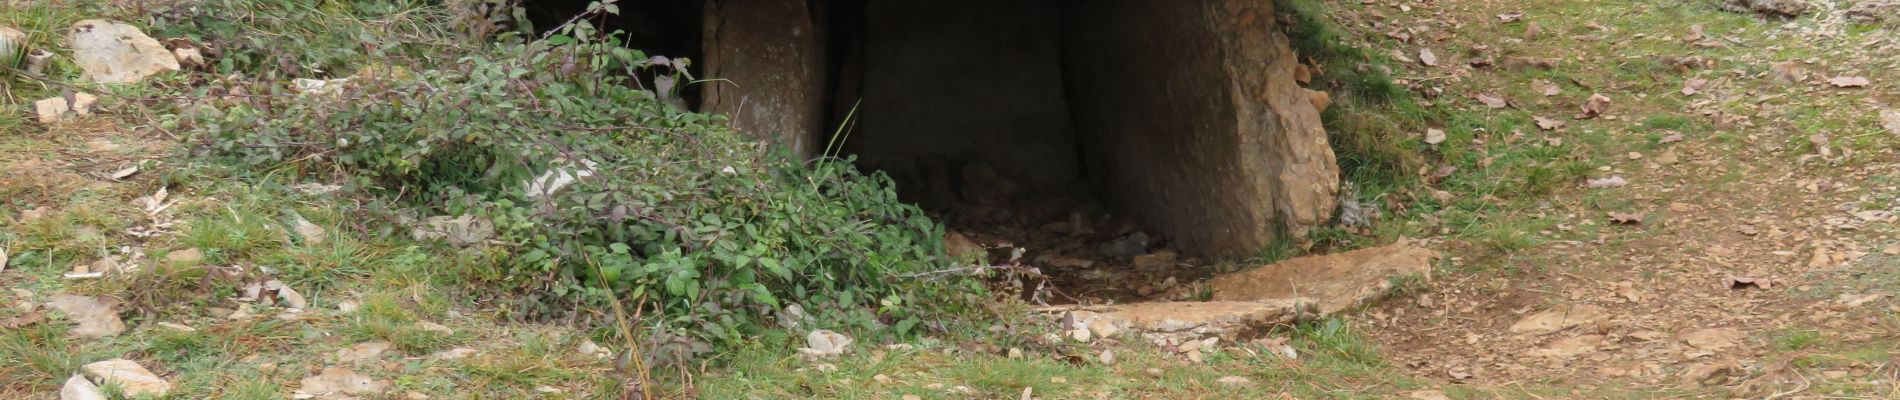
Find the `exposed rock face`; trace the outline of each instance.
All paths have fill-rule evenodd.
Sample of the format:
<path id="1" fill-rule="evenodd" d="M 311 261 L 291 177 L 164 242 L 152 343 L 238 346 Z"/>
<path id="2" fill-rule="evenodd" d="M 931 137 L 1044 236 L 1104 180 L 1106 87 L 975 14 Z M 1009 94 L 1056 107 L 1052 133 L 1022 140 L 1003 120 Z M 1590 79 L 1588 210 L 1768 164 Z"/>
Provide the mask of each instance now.
<path id="1" fill-rule="evenodd" d="M 811 2 L 800 0 L 707 0 L 705 4 L 703 63 L 706 77 L 731 81 L 704 83 L 702 111 L 725 114 L 731 117 L 734 128 L 767 140 L 775 140 L 804 156 L 810 156 L 817 150 L 812 142 L 824 124 L 825 55 L 822 37 Z"/>
<path id="2" fill-rule="evenodd" d="M 1335 207 L 1339 170 L 1313 102 L 1295 80 L 1296 57 L 1277 24 L 1273 1 L 1229 0 L 1186 2 L 1119 0 L 1073 4 L 1065 9 L 1065 61 L 1071 103 L 1079 130 L 1091 134 L 1083 147 L 1088 153 L 1090 175 L 1125 209 L 1135 211 L 1189 252 L 1213 256 L 1245 257 L 1281 237 L 1295 237 L 1330 218 Z"/>
<path id="3" fill-rule="evenodd" d="M 135 83 L 151 75 L 166 71 L 175 71 L 180 69 L 177 59 L 158 41 L 146 35 L 138 28 L 127 24 L 104 20 L 83 20 L 72 25 L 69 36 L 69 45 L 72 49 L 74 62 L 85 72 L 83 76 L 88 80 L 99 83 Z"/>
<path id="4" fill-rule="evenodd" d="M 1216 277 L 1208 283 L 1213 292 L 1213 299 L 1219 301 L 1253 301 L 1302 297 L 1316 301 L 1320 313 L 1331 314 L 1353 309 L 1381 297 L 1392 289 L 1392 278 L 1407 276 L 1428 276 L 1438 252 L 1404 243 L 1390 245 L 1335 254 L 1297 258 L 1243 272 Z"/>

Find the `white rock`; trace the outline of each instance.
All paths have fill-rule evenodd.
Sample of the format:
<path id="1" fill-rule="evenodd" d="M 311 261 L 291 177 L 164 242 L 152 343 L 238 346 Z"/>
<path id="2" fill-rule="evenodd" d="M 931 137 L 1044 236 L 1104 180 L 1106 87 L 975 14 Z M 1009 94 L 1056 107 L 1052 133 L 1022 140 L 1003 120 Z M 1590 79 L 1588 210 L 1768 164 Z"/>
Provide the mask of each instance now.
<path id="1" fill-rule="evenodd" d="M 597 344 L 590 339 L 582 342 L 576 349 L 576 353 L 583 356 L 588 356 L 601 359 L 611 358 L 611 351 Z"/>
<path id="2" fill-rule="evenodd" d="M 1254 383 L 1249 378 L 1238 376 L 1225 376 L 1217 379 L 1217 383 L 1227 386 L 1234 387 L 1250 386 Z"/>
<path id="3" fill-rule="evenodd" d="M 120 319 L 115 306 L 92 297 L 72 295 L 58 295 L 45 305 L 60 311 L 69 319 L 79 325 L 69 333 L 79 337 L 100 337 L 113 336 L 125 331 L 126 327 Z"/>
<path id="4" fill-rule="evenodd" d="M 135 396 L 163 397 L 171 388 L 170 384 L 135 362 L 124 359 L 113 359 L 87 364 L 81 368 L 83 373 L 96 379 L 105 384 L 118 386 L 126 395 Z"/>
<path id="5" fill-rule="evenodd" d="M 334 358 L 337 363 L 357 363 L 367 361 L 373 361 L 379 359 L 383 353 L 393 348 L 393 344 L 385 341 L 370 341 L 356 344 L 344 349 L 340 349 L 334 353 Z"/>
<path id="6" fill-rule="evenodd" d="M 60 392 L 60 400 L 106 400 L 108 399 L 95 384 L 80 375 L 72 375 L 65 383 Z"/>
<path id="7" fill-rule="evenodd" d="M 135 83 L 149 76 L 165 71 L 175 71 L 180 69 L 177 59 L 161 43 L 145 34 L 138 28 L 124 23 L 97 19 L 80 21 L 72 25 L 68 44 L 73 52 L 73 60 L 84 72 L 83 77 L 95 83 Z"/>
<path id="8" fill-rule="evenodd" d="M 11 60 L 25 48 L 26 42 L 26 37 L 25 33 L 17 29 L 6 26 L 0 26 L 0 60 Z"/>
<path id="9" fill-rule="evenodd" d="M 293 229 L 302 239 L 306 244 L 315 245 L 323 244 L 327 238 L 326 230 L 323 228 L 309 221 L 300 215 L 295 215 L 292 224 Z"/>
<path id="10" fill-rule="evenodd" d="M 62 121 L 66 112 L 70 111 L 70 104 L 62 97 L 54 97 L 35 101 L 34 104 L 34 111 L 38 121 L 43 124 L 54 124 Z"/>
<path id="11" fill-rule="evenodd" d="M 807 347 L 799 348 L 799 353 L 809 358 L 825 358 L 843 354 L 854 340 L 850 337 L 839 333 L 827 330 L 814 330 L 807 334 Z"/>

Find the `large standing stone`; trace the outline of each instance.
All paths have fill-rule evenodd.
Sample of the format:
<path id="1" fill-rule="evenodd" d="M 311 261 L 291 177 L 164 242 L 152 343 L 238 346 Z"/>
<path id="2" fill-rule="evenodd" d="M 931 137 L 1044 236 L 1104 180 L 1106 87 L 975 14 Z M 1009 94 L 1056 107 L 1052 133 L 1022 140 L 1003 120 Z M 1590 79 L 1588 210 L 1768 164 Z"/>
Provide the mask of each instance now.
<path id="1" fill-rule="evenodd" d="M 1064 8 L 1064 64 L 1068 72 L 1069 97 L 1079 131 L 1091 134 L 1085 144 L 1089 173 L 1124 210 L 1135 212 L 1185 250 L 1212 256 L 1247 257 L 1276 240 L 1302 237 L 1305 230 L 1330 220 L 1336 206 L 1339 171 L 1318 111 L 1295 80 L 1296 57 L 1277 23 L 1273 0 L 1213 0 L 1188 2 L 1131 0 L 1069 1 Z"/>
<path id="2" fill-rule="evenodd" d="M 85 79 L 99 83 L 134 83 L 159 72 L 180 70 L 177 59 L 158 41 L 146 35 L 136 27 L 119 22 L 103 20 L 83 20 L 72 25 L 69 40 L 75 62 L 83 70 Z"/>
<path id="3" fill-rule="evenodd" d="M 763 139 L 774 140 L 802 155 L 812 155 L 813 142 L 824 123 L 825 56 L 823 42 L 814 11 L 806 0 L 707 0 L 705 4 L 703 63 L 706 78 L 726 80 L 704 83 L 702 111 L 729 115 L 734 128 Z"/>
<path id="4" fill-rule="evenodd" d="M 136 396 L 163 397 L 171 388 L 170 383 L 133 361 L 124 359 L 113 359 L 89 364 L 81 367 L 81 371 L 105 384 L 118 386 L 127 396 Z"/>

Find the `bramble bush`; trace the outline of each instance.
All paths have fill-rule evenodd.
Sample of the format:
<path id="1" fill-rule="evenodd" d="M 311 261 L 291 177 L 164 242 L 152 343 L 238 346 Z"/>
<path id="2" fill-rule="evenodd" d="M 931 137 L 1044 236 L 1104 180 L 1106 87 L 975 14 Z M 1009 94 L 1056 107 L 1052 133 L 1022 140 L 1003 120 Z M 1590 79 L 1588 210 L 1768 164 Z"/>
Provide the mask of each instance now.
<path id="1" fill-rule="evenodd" d="M 859 174 L 845 159 L 800 160 L 725 127 L 723 117 L 685 111 L 664 100 L 675 88 L 648 91 L 634 76 L 658 76 L 660 81 L 688 81 L 684 61 L 647 56 L 595 31 L 582 18 L 540 39 L 510 32 L 485 45 L 436 48 L 427 58 L 456 60 L 434 69 L 407 69 L 397 63 L 361 64 L 357 74 L 299 94 L 284 86 L 216 90 L 250 96 L 211 96 L 165 124 L 186 133 L 195 153 L 257 168 L 316 174 L 340 173 L 371 192 L 430 215 L 473 215 L 494 225 L 493 247 L 505 253 L 504 274 L 494 281 L 521 292 L 531 315 L 551 316 L 612 301 L 643 305 L 642 314 L 673 332 L 721 345 L 763 332 L 787 305 L 800 304 L 819 326 L 873 334 L 912 335 L 923 323 L 953 312 L 983 292 L 980 283 L 926 273 L 949 268 L 941 244 L 942 227 L 912 206 L 898 201 L 887 176 Z M 578 179 L 563 187 L 541 178 L 564 174 Z M 595 10 L 612 13 L 611 2 Z"/>

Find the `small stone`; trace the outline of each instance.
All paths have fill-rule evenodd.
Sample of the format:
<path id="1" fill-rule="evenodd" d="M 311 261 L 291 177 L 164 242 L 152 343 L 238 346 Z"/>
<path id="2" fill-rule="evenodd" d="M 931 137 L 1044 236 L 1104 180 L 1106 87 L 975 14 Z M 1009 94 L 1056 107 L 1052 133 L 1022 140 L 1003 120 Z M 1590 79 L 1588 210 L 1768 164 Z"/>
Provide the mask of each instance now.
<path id="1" fill-rule="evenodd" d="M 1419 390 L 1405 393 L 1408 399 L 1415 400 L 1451 400 L 1442 390 Z"/>
<path id="2" fill-rule="evenodd" d="M 809 359 L 826 358 L 837 356 L 846 352 L 853 339 L 848 336 L 828 330 L 814 330 L 807 334 L 807 347 L 799 348 L 799 353 Z"/>
<path id="3" fill-rule="evenodd" d="M 204 257 L 203 251 L 196 247 L 173 251 L 167 254 L 166 261 L 177 267 L 195 266 L 202 262 Z"/>
<path id="4" fill-rule="evenodd" d="M 108 385 L 116 385 L 125 394 L 129 396 L 136 396 L 163 397 L 171 388 L 170 384 L 135 362 L 124 359 L 114 359 L 87 364 L 81 368 L 85 375 L 90 376 Z"/>
<path id="5" fill-rule="evenodd" d="M 297 215 L 292 222 L 293 229 L 303 241 L 305 243 L 311 245 L 319 245 L 324 243 L 327 238 L 325 229 L 309 221 L 300 215 Z"/>
<path id="6" fill-rule="evenodd" d="M 565 392 L 565 390 L 558 388 L 546 385 L 542 385 L 535 388 L 535 392 L 546 394 L 560 394 Z"/>
<path id="7" fill-rule="evenodd" d="M 1239 387 L 1250 386 L 1254 383 L 1249 378 L 1238 376 L 1225 376 L 1217 379 L 1217 383 L 1225 386 L 1234 387 Z"/>
<path id="8" fill-rule="evenodd" d="M 313 397 L 319 399 L 350 399 L 354 396 L 374 396 L 379 395 L 388 388 L 390 382 L 386 380 L 378 380 L 345 368 L 327 367 L 321 370 L 320 374 L 304 378 L 300 382 L 300 387 L 296 390 L 296 395 Z"/>
<path id="9" fill-rule="evenodd" d="M 63 117 L 66 112 L 70 111 L 70 104 L 62 97 L 55 97 L 34 101 L 34 111 L 38 121 L 43 124 L 52 124 L 61 122 Z"/>
<path id="10" fill-rule="evenodd" d="M 1102 338 L 1110 338 L 1120 332 L 1120 328 L 1113 322 L 1107 319 L 1096 319 L 1088 324 L 1089 330 L 1093 332 L 1094 336 Z"/>
<path id="11" fill-rule="evenodd" d="M 96 83 L 135 83 L 151 75 L 166 71 L 175 71 L 180 69 L 177 58 L 156 40 L 148 36 L 136 27 L 119 22 L 93 19 L 80 21 L 72 25 L 68 37 L 68 45 L 72 50 L 73 61 L 83 70 L 86 79 Z"/>
<path id="12" fill-rule="evenodd" d="M 1158 378 L 1163 376 L 1164 374 L 1163 370 L 1156 368 L 1147 368 L 1143 370 L 1144 374 L 1149 376 Z"/>
<path id="13" fill-rule="evenodd" d="M 883 374 L 878 374 L 873 377 L 873 380 L 879 383 L 890 383 L 893 379 L 887 375 Z"/>
<path id="14" fill-rule="evenodd" d="M 907 395 L 903 395 L 899 398 L 902 400 L 922 400 L 921 396 L 915 395 L 905 394 Z"/>
<path id="15" fill-rule="evenodd" d="M 45 305 L 59 311 L 79 326 L 69 332 L 72 336 L 97 338 L 117 335 L 125 331 L 126 327 L 119 317 L 116 306 L 93 297 L 70 295 L 58 295 Z"/>
<path id="16" fill-rule="evenodd" d="M 383 353 L 393 348 L 393 346 L 390 342 L 382 341 L 371 341 L 356 344 L 344 349 L 339 350 L 334 353 L 334 358 L 337 363 L 358 363 L 366 361 L 373 361 L 379 359 Z"/>
<path id="17" fill-rule="evenodd" d="M 1071 339 L 1080 342 L 1090 342 L 1092 334 L 1088 329 L 1084 328 L 1079 329 L 1073 329 L 1069 331 L 1067 336 Z"/>
<path id="18" fill-rule="evenodd" d="M 438 333 L 442 335 L 454 335 L 454 330 L 446 326 L 428 321 L 419 321 L 417 324 L 418 328 L 427 331 Z"/>
<path id="19" fill-rule="evenodd" d="M 1013 347 L 1008 349 L 1007 354 L 1008 359 L 1019 359 L 1023 358 L 1023 351 L 1019 348 L 1015 348 Z"/>
<path id="20" fill-rule="evenodd" d="M 1198 363 L 1204 361 L 1204 357 L 1202 353 L 1199 349 L 1194 349 L 1186 352 L 1187 359 L 1191 362 Z"/>
<path id="21" fill-rule="evenodd" d="M 71 101 L 69 104 L 70 109 L 79 115 L 90 115 L 91 108 L 97 102 L 98 97 L 89 93 L 79 92 L 74 93 Z"/>
<path id="22" fill-rule="evenodd" d="M 1160 270 L 1175 266 L 1178 256 L 1176 252 L 1172 250 L 1162 250 L 1152 253 L 1135 256 L 1131 263 L 1138 269 L 1145 270 Z"/>
<path id="23" fill-rule="evenodd" d="M 589 339 L 584 341 L 576 347 L 576 354 L 586 357 L 592 357 L 600 359 L 610 358 L 612 352 Z"/>
<path id="24" fill-rule="evenodd" d="M 428 395 L 420 392 L 412 391 L 408 391 L 404 394 L 405 399 L 412 400 L 426 400 L 431 398 Z"/>
<path id="25" fill-rule="evenodd" d="M 1105 365 L 1110 365 L 1114 364 L 1115 358 L 1112 349 L 1105 349 L 1099 356 L 1100 362 Z"/>
<path id="26" fill-rule="evenodd" d="M 106 400 L 108 399 L 100 389 L 93 383 L 80 375 L 72 375 L 65 383 L 60 392 L 60 400 Z"/>

